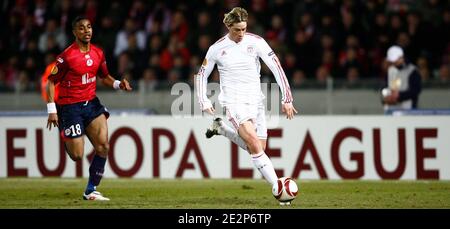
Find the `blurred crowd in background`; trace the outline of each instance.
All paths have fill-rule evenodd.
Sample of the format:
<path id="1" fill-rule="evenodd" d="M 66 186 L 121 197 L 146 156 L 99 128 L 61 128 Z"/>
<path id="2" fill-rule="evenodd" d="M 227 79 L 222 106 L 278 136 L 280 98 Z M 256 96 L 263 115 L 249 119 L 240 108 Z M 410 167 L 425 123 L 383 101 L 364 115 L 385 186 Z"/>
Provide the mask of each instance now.
<path id="1" fill-rule="evenodd" d="M 0 24 L 2 29 L 0 37 L 0 92 L 11 91 L 40 91 L 40 77 L 48 64 L 74 40 L 70 24 L 77 15 L 85 15 L 92 21 L 94 34 L 92 42 L 104 49 L 110 74 L 118 78 L 125 77 L 131 81 L 133 86 L 148 91 L 169 88 L 177 82 L 191 83 L 210 45 L 228 32 L 222 22 L 224 14 L 237 5 L 243 7 L 249 11 L 248 32 L 263 36 L 278 55 L 293 89 L 325 84 L 328 78 L 342 82 L 349 87 L 361 85 L 365 82 L 383 82 L 386 76 L 387 63 L 385 59 L 386 51 L 390 45 L 397 44 L 404 48 L 407 59 L 418 66 L 424 83 L 433 82 L 437 85 L 448 85 L 450 78 L 450 3 L 446 0 L 308 0 L 301 1 L 293 0 L 185 0 L 155 0 L 151 1 L 137 0 L 1 0 L 0 5 Z M 274 80 L 269 70 L 263 65 L 261 72 L 263 81 L 270 82 Z M 210 77 L 210 81 L 219 81 L 216 69 Z"/>

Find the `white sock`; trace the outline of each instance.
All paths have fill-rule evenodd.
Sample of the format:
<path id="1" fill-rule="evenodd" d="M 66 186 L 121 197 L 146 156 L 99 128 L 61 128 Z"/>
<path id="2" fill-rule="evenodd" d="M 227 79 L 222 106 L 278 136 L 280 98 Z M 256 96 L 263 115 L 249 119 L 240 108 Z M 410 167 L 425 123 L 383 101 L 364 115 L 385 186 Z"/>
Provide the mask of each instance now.
<path id="1" fill-rule="evenodd" d="M 221 124 L 221 128 L 220 126 L 218 133 L 226 137 L 243 149 L 247 151 L 247 146 L 245 142 L 244 141 L 235 130 L 227 125 L 222 121 Z"/>
<path id="2" fill-rule="evenodd" d="M 266 152 L 261 152 L 255 155 L 252 155 L 252 161 L 254 165 L 268 182 L 272 185 L 276 183 L 278 178 L 276 174 L 272 163 L 270 159 L 265 153 Z"/>

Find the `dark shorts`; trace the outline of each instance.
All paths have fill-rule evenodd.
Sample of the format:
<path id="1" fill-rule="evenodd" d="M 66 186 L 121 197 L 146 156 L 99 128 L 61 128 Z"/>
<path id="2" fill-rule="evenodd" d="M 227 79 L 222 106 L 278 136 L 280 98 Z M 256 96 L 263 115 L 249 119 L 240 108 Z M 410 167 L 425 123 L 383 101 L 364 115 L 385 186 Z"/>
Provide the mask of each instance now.
<path id="1" fill-rule="evenodd" d="M 85 128 L 96 118 L 104 113 L 107 119 L 109 117 L 109 113 L 106 107 L 102 105 L 97 97 L 89 101 L 76 103 L 72 104 L 62 105 L 57 105 L 57 111 L 59 123 L 59 127 L 60 133 L 63 139 L 72 138 L 76 138 L 85 135 Z"/>

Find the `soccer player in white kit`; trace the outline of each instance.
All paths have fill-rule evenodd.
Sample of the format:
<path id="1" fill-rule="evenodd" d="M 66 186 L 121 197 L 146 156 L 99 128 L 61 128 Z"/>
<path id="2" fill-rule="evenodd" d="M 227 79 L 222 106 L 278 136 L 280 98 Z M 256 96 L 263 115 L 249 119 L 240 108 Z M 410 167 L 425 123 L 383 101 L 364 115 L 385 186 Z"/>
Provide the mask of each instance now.
<path id="1" fill-rule="evenodd" d="M 213 115 L 215 111 L 206 94 L 207 79 L 216 64 L 220 75 L 220 93 L 218 98 L 221 105 L 225 109 L 227 118 L 235 129 L 229 127 L 219 118 L 215 119 L 211 128 L 207 130 L 206 137 L 210 138 L 214 135 L 223 135 L 251 154 L 253 164 L 272 186 L 278 179 L 271 161 L 265 153 L 267 134 L 265 115 L 264 96 L 261 90 L 260 79 L 260 57 L 272 72 L 281 90 L 282 96 L 282 110 L 286 115 L 288 119 L 292 119 L 297 110 L 292 105 L 293 100 L 288 81 L 277 57 L 264 39 L 251 33 L 246 33 L 248 13 L 244 8 L 236 7 L 226 14 L 223 21 L 229 32 L 210 47 L 195 80 L 198 100 L 203 111 Z"/>

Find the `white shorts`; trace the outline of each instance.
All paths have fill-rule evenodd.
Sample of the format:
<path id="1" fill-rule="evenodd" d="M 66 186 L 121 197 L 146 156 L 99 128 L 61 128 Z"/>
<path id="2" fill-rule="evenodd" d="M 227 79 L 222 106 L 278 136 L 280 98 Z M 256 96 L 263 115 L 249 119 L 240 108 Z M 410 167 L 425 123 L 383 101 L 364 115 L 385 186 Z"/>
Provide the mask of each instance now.
<path id="1" fill-rule="evenodd" d="M 256 129 L 256 133 L 259 139 L 267 139 L 267 129 L 265 115 L 265 108 L 262 102 L 258 104 L 230 104 L 225 106 L 226 115 L 228 120 L 237 131 L 240 125 L 241 124 L 247 121 L 251 121 L 255 125 Z"/>

